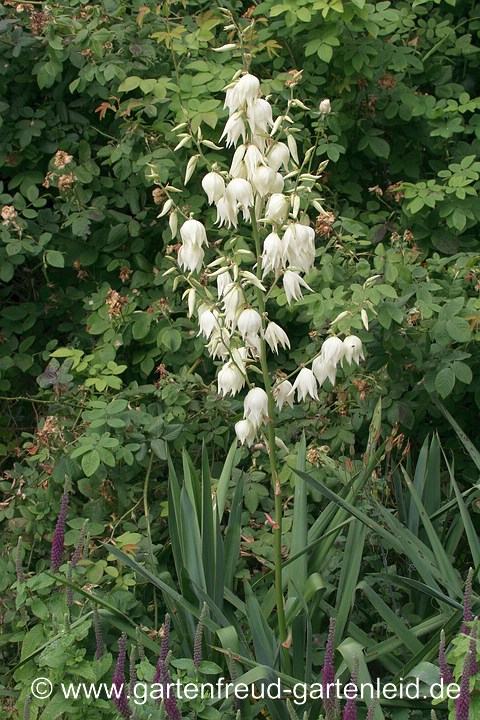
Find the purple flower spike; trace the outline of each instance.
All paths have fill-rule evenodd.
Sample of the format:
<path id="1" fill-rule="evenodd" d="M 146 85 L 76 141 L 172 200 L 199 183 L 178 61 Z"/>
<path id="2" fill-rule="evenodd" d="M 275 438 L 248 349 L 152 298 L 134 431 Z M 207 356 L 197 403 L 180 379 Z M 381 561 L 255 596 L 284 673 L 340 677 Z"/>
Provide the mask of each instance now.
<path id="1" fill-rule="evenodd" d="M 202 660 L 202 645 L 204 625 L 207 612 L 207 606 L 204 602 L 200 616 L 198 624 L 196 629 L 194 643 L 194 665 L 197 670 Z"/>
<path id="2" fill-rule="evenodd" d="M 112 681 L 112 685 L 115 689 L 114 696 L 114 703 L 121 717 L 128 720 L 132 717 L 132 712 L 129 706 L 125 688 L 125 677 L 124 672 L 126 657 L 126 635 L 124 632 L 119 640 L 119 652 L 115 669 Z"/>
<path id="3" fill-rule="evenodd" d="M 331 720 L 335 709 L 335 698 L 332 692 L 333 688 L 332 686 L 335 681 L 334 648 L 334 643 L 336 622 L 335 618 L 330 618 L 329 631 L 325 653 L 324 664 L 322 671 L 322 698 L 327 720 Z"/>
<path id="4" fill-rule="evenodd" d="M 62 498 L 60 510 L 57 521 L 52 542 L 51 553 L 51 562 L 53 572 L 58 572 L 63 560 L 64 541 L 65 533 L 65 528 L 68 509 L 69 499 L 68 489 L 65 488 Z"/>
<path id="5" fill-rule="evenodd" d="M 166 673 L 166 661 L 169 650 L 170 618 L 168 612 L 165 616 L 163 627 L 163 631 L 158 661 L 156 671 L 153 679 L 153 683 L 163 682 L 161 679 L 164 669 Z"/>
<path id="6" fill-rule="evenodd" d="M 102 658 L 104 654 L 104 644 L 101 630 L 100 619 L 97 607 L 94 605 L 94 628 L 96 644 L 95 660 L 98 660 Z"/>
<path id="7" fill-rule="evenodd" d="M 72 553 L 71 564 L 72 569 L 75 569 L 80 559 L 82 559 L 84 551 L 84 546 L 86 531 L 88 523 L 88 520 L 86 520 L 83 525 L 80 531 L 79 537 L 73 555 Z"/>
<path id="8" fill-rule="evenodd" d="M 468 635 L 471 633 L 467 624 L 473 620 L 473 614 L 471 608 L 472 583 L 473 577 L 473 571 L 471 567 L 468 572 L 465 588 L 464 596 L 464 600 L 463 621 L 461 628 L 461 632 Z"/>
<path id="9" fill-rule="evenodd" d="M 465 657 L 460 688 L 459 695 L 456 701 L 456 720 L 469 720 L 470 696 L 470 677 L 471 657 L 471 653 L 469 649 Z"/>
<path id="10" fill-rule="evenodd" d="M 349 698 L 346 702 L 344 709 L 343 716 L 343 720 L 357 720 L 357 703 L 356 698 Z M 351 684 L 357 685 L 358 679 L 358 658 L 355 657 L 350 680 Z"/>
<path id="11" fill-rule="evenodd" d="M 469 646 L 469 650 L 471 654 L 470 671 L 470 677 L 477 675 L 479 671 L 479 667 L 476 655 L 477 655 L 476 649 L 477 645 L 478 631 L 477 620 L 475 620 L 472 627 L 471 637 Z"/>
<path id="12" fill-rule="evenodd" d="M 440 638 L 439 655 L 439 659 L 440 677 L 444 685 L 448 685 L 454 682 L 453 674 L 446 660 L 445 649 L 445 634 L 442 629 Z"/>
<path id="13" fill-rule="evenodd" d="M 19 584 L 23 584 L 25 581 L 25 577 L 22 566 L 21 554 L 21 550 L 22 538 L 19 536 L 16 548 L 15 557 L 15 565 L 17 581 Z"/>

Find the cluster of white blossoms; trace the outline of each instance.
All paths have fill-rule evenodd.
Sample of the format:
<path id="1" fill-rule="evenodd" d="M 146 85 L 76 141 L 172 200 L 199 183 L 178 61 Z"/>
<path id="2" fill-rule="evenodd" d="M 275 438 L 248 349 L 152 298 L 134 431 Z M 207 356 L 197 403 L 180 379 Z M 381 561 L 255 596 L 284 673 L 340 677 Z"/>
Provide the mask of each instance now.
<path id="1" fill-rule="evenodd" d="M 268 422 L 268 396 L 265 390 L 248 383 L 248 364 L 255 363 L 267 346 L 275 353 L 290 348 L 290 341 L 285 331 L 268 317 L 265 307 L 267 289 L 264 284 L 268 275 L 272 278 L 271 286 L 282 282 L 288 304 L 300 300 L 304 289 L 311 290 L 303 276 L 313 268 L 315 260 L 315 232 L 306 213 L 301 211 L 301 199 L 296 185 L 284 194 L 285 180 L 300 174 L 297 150 L 293 134 L 285 126 L 292 122 L 287 113 L 274 121 L 271 104 L 261 96 L 260 80 L 248 73 L 235 78 L 226 90 L 225 106 L 229 111 L 229 118 L 221 136 L 227 146 L 235 149 L 229 171 L 222 170 L 216 165 L 203 177 L 202 184 L 209 204 L 216 207 L 216 225 L 229 229 L 238 227 L 240 217 L 246 222 L 255 222 L 256 227 L 267 227 L 267 234 L 262 245 L 256 245 L 257 262 L 255 274 L 244 269 L 223 253 L 207 267 L 206 280 L 216 279 L 216 290 L 192 280 L 187 292 L 190 317 L 197 310 L 200 335 L 204 337 L 211 357 L 224 361 L 217 375 L 218 391 L 222 396 L 239 394 L 247 384 L 251 386 L 244 400 L 244 418 L 234 426 L 241 444 L 253 445 L 263 423 Z M 350 364 L 363 358 L 362 343 L 357 336 L 347 336 L 344 341 L 337 337 L 329 337 L 323 344 L 319 356 L 313 361 L 312 368 L 302 367 L 293 384 L 287 379 L 279 381 L 272 389 L 278 409 L 288 405 L 293 406 L 295 393 L 299 402 L 308 397 L 318 399 L 318 388 L 327 378 L 334 384 L 338 365 L 345 361 Z M 207 235 L 202 223 L 190 216 L 180 228 L 181 243 L 177 261 L 184 271 L 199 274 L 203 267 Z M 279 132 L 285 132 L 286 142 L 274 139 Z M 329 101 L 324 101 L 323 115 L 330 111 Z M 258 304 L 258 291 L 264 299 Z M 303 175 L 310 180 L 319 176 Z"/>

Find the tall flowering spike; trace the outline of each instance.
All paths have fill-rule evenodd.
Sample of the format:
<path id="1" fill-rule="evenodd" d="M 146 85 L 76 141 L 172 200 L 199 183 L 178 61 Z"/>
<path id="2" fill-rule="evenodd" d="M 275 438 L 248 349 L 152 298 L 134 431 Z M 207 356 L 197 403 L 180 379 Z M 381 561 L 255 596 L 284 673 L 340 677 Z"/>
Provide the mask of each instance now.
<path id="1" fill-rule="evenodd" d="M 31 714 L 30 716 L 31 704 L 32 696 L 30 695 L 29 694 L 26 698 L 24 703 L 23 720 L 30 720 Z"/>
<path id="2" fill-rule="evenodd" d="M 143 641 L 140 629 L 139 629 L 137 625 L 136 630 L 136 637 L 138 654 L 141 661 L 145 661 L 146 659 L 145 651 L 143 643 Z"/>
<path id="3" fill-rule="evenodd" d="M 455 716 L 456 720 L 469 720 L 470 699 L 471 701 L 470 692 L 470 678 L 471 656 L 470 648 L 465 656 L 459 695 L 456 701 L 455 708 L 456 714 Z"/>
<path id="4" fill-rule="evenodd" d="M 17 543 L 15 554 L 15 566 L 17 581 L 19 584 L 23 584 L 25 581 L 25 577 L 22 566 L 21 552 L 22 544 L 22 539 L 23 538 L 19 537 Z"/>
<path id="5" fill-rule="evenodd" d="M 66 591 L 66 604 L 69 609 L 73 604 L 73 588 L 67 586 Z M 68 565 L 67 572 L 67 581 L 72 582 L 73 575 L 72 564 L 71 560 Z"/>
<path id="6" fill-rule="evenodd" d="M 94 604 L 93 611 L 94 618 L 93 621 L 94 629 L 96 645 L 95 660 L 99 660 L 104 656 L 105 648 L 101 628 L 100 618 L 97 606 Z"/>
<path id="7" fill-rule="evenodd" d="M 356 698 L 349 698 L 346 702 L 344 709 L 343 716 L 343 720 L 357 720 L 357 705 Z M 356 658 L 355 656 L 351 676 L 350 683 L 357 685 L 358 679 L 358 669 L 359 665 L 357 656 Z"/>
<path id="8" fill-rule="evenodd" d="M 121 717 L 128 720 L 132 717 L 132 712 L 129 706 L 125 686 L 125 673 L 124 675 L 126 658 L 126 635 L 124 632 L 119 639 L 119 651 L 117 661 L 112 680 L 112 685 L 115 689 L 114 694 L 114 703 Z"/>
<path id="9" fill-rule="evenodd" d="M 477 659 L 477 650 L 478 628 L 477 621 L 475 618 L 472 628 L 470 643 L 469 648 L 471 655 L 470 672 L 470 676 L 472 677 L 477 675 L 479 671 L 479 667 Z"/>
<path id="10" fill-rule="evenodd" d="M 153 682 L 154 683 L 160 682 L 163 670 L 166 670 L 166 661 L 169 650 L 169 640 L 171 619 L 168 613 L 165 616 L 162 632 L 162 637 L 159 656 L 156 670 Z"/>
<path id="11" fill-rule="evenodd" d="M 136 661 L 137 658 L 135 645 L 132 645 L 130 653 L 129 664 L 129 684 L 130 696 L 134 695 L 135 686 L 137 682 Z"/>
<path id="12" fill-rule="evenodd" d="M 235 658 L 231 650 L 228 650 L 229 663 L 230 679 L 233 684 L 236 682 L 237 676 L 235 665 Z M 239 711 L 239 699 L 235 692 L 233 696 L 233 701 L 234 709 Z"/>
<path id="13" fill-rule="evenodd" d="M 375 696 L 374 696 L 371 703 L 367 713 L 366 720 L 373 720 L 374 718 L 377 701 L 377 697 Z"/>
<path id="14" fill-rule="evenodd" d="M 439 661 L 440 677 L 444 684 L 445 685 L 450 684 L 454 682 L 453 674 L 448 664 L 446 659 L 445 648 L 445 634 L 442 629 L 440 637 L 439 654 Z"/>
<path id="15" fill-rule="evenodd" d="M 88 520 L 85 520 L 80 531 L 79 537 L 73 555 L 72 553 L 71 564 L 72 569 L 75 569 L 78 563 L 83 556 L 84 550 L 85 540 L 88 523 Z"/>
<path id="16" fill-rule="evenodd" d="M 473 615 L 471 607 L 472 586 L 473 574 L 473 570 L 471 567 L 468 572 L 465 588 L 464 596 L 463 611 L 463 622 L 461 628 L 461 632 L 468 635 L 471 633 L 467 624 L 473 620 Z"/>
<path id="17" fill-rule="evenodd" d="M 66 485 L 62 497 L 60 510 L 57 521 L 53 537 L 51 551 L 51 562 L 53 572 L 58 572 L 63 560 L 65 530 L 69 501 L 68 487 Z"/>
<path id="18" fill-rule="evenodd" d="M 333 716 L 335 705 L 334 689 L 333 685 L 335 681 L 334 648 L 334 643 L 336 623 L 336 618 L 330 618 L 329 631 L 325 652 L 324 663 L 322 671 L 322 693 L 323 703 L 326 714 L 326 720 L 331 720 Z"/>
<path id="19" fill-rule="evenodd" d="M 204 603 L 202 609 L 197 627 L 196 629 L 194 641 L 194 662 L 195 668 L 199 669 L 198 668 L 202 660 L 202 645 L 204 626 L 205 621 L 207 613 L 207 605 L 208 604 Z"/>

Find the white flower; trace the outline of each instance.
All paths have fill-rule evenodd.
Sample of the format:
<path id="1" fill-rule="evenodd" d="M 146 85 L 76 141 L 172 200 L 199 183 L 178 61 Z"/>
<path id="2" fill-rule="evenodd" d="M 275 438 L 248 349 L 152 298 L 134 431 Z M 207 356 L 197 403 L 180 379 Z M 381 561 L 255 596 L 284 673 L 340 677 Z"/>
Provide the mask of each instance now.
<path id="1" fill-rule="evenodd" d="M 287 299 L 287 303 L 291 305 L 292 299 L 299 300 L 303 297 L 301 286 L 311 291 L 312 290 L 305 281 L 298 273 L 291 270 L 287 270 L 284 275 L 283 280 L 283 284 Z"/>
<path id="2" fill-rule="evenodd" d="M 284 330 L 280 326 L 274 322 L 269 322 L 267 327 L 264 333 L 265 340 L 273 351 L 278 354 L 278 345 L 279 343 L 284 350 L 286 347 L 290 348 L 290 342 L 288 337 Z"/>
<path id="3" fill-rule="evenodd" d="M 230 354 L 230 348 L 225 341 L 230 340 L 224 329 L 222 333 L 214 331 L 206 347 L 210 355 L 214 358 L 219 358 L 226 359 Z"/>
<path id="4" fill-rule="evenodd" d="M 343 342 L 344 348 L 344 356 L 347 363 L 351 365 L 353 360 L 358 366 L 360 359 L 364 359 L 364 355 L 363 351 L 362 342 L 357 336 L 352 335 L 345 337 Z"/>
<path id="5" fill-rule="evenodd" d="M 308 272 L 314 264 L 315 256 L 315 243 L 314 245 L 315 231 L 311 227 L 298 223 L 291 223 L 287 228 L 283 237 L 284 253 L 284 258 L 288 261 L 290 265 L 298 268 L 304 272 Z"/>
<path id="6" fill-rule="evenodd" d="M 236 323 L 239 308 L 245 304 L 245 298 L 242 290 L 236 283 L 232 283 L 224 289 L 223 298 L 223 309 L 225 316 L 225 323 L 227 327 L 233 328 Z"/>
<path id="7" fill-rule="evenodd" d="M 221 141 L 225 135 L 226 137 L 226 146 L 236 145 L 241 135 L 243 142 L 244 142 L 246 138 L 246 128 L 240 112 L 235 112 L 227 121 L 220 139 Z"/>
<path id="8" fill-rule="evenodd" d="M 256 145 L 252 144 L 248 144 L 247 149 L 244 156 L 244 161 L 247 168 L 248 176 L 249 179 L 252 179 L 257 168 L 257 166 L 261 164 L 263 160 L 262 154 Z"/>
<path id="9" fill-rule="evenodd" d="M 269 167 L 260 164 L 256 169 L 252 177 L 252 182 L 256 190 L 261 197 L 264 197 L 273 190 L 276 180 L 276 173 Z"/>
<path id="10" fill-rule="evenodd" d="M 221 298 L 225 293 L 227 287 L 232 284 L 232 279 L 230 273 L 227 271 L 220 273 L 217 277 L 217 289 L 218 297 Z"/>
<path id="11" fill-rule="evenodd" d="M 216 223 L 221 227 L 225 224 L 229 228 L 234 227 L 236 228 L 238 224 L 237 217 L 237 211 L 236 204 L 229 201 L 226 196 L 224 196 L 218 200 L 216 205 L 217 209 L 217 214 Z"/>
<path id="12" fill-rule="evenodd" d="M 199 272 L 202 266 L 204 255 L 204 250 L 199 245 L 192 243 L 183 243 L 178 251 L 178 264 L 185 270 L 187 269 L 192 272 Z"/>
<path id="13" fill-rule="evenodd" d="M 284 186 L 285 185 L 284 180 L 282 176 L 278 171 L 276 174 L 275 181 L 271 189 L 271 192 L 279 194 L 283 192 Z"/>
<path id="14" fill-rule="evenodd" d="M 236 178 L 231 180 L 226 189 L 226 198 L 235 208 L 239 204 L 243 211 L 244 219 L 249 220 L 249 209 L 254 205 L 253 192 L 252 186 L 248 180 L 240 178 Z"/>
<path id="15" fill-rule="evenodd" d="M 273 393 L 278 409 L 281 410 L 286 403 L 293 408 L 294 398 L 294 392 L 293 387 L 291 382 L 287 380 L 281 381 L 273 387 Z"/>
<path id="16" fill-rule="evenodd" d="M 234 89 L 236 96 L 235 100 L 241 105 L 246 102 L 250 107 L 256 99 L 260 90 L 260 82 L 258 78 L 252 75 L 247 73 L 239 79 Z"/>
<path id="17" fill-rule="evenodd" d="M 268 201 L 265 213 L 267 219 L 275 223 L 281 224 L 287 218 L 290 203 L 288 198 L 284 195 L 280 193 L 275 193 L 270 196 Z"/>
<path id="18" fill-rule="evenodd" d="M 258 133 L 265 134 L 267 131 L 268 126 L 273 127 L 272 108 L 269 102 L 261 98 L 256 98 L 248 110 L 247 117 L 253 135 Z"/>
<path id="19" fill-rule="evenodd" d="M 199 330 L 198 335 L 203 335 L 207 339 L 210 337 L 215 328 L 219 329 L 219 318 L 218 311 L 212 310 L 207 309 L 199 313 Z"/>
<path id="20" fill-rule="evenodd" d="M 304 367 L 300 371 L 293 385 L 293 393 L 296 389 L 298 401 L 304 400 L 309 395 L 314 399 L 318 400 L 317 383 L 315 376 L 311 369 Z"/>
<path id="21" fill-rule="evenodd" d="M 323 99 L 320 104 L 319 107 L 319 111 L 320 115 L 324 116 L 330 113 L 331 111 L 331 107 L 330 100 L 328 99 Z"/>
<path id="22" fill-rule="evenodd" d="M 282 142 L 278 142 L 271 147 L 266 157 L 266 162 L 276 173 L 282 165 L 283 165 L 286 170 L 287 168 L 290 157 L 290 152 L 288 146 Z"/>
<path id="23" fill-rule="evenodd" d="M 257 430 L 262 423 L 264 418 L 268 417 L 268 397 L 266 393 L 262 388 L 254 387 L 247 394 L 244 400 L 244 418 L 249 420 Z"/>
<path id="24" fill-rule="evenodd" d="M 323 343 L 320 356 L 313 361 L 312 365 L 312 369 L 321 387 L 327 376 L 333 386 L 335 384 L 337 367 L 338 363 L 342 361 L 345 351 L 345 347 L 342 341 L 337 337 L 330 337 Z"/>
<path id="25" fill-rule="evenodd" d="M 245 376 L 232 361 L 228 361 L 225 365 L 223 365 L 218 374 L 217 380 L 218 386 L 218 392 L 224 396 L 230 393 L 233 397 L 242 390 L 246 380 Z"/>
<path id="26" fill-rule="evenodd" d="M 248 444 L 246 445 L 250 447 L 254 443 L 256 434 L 256 430 L 254 426 L 249 420 L 245 419 L 240 421 L 235 424 L 235 432 L 238 440 L 240 441 L 241 445 Z"/>
<path id="27" fill-rule="evenodd" d="M 345 345 L 337 336 L 333 336 L 326 339 L 322 345 L 321 354 L 325 362 L 336 366 L 343 358 L 345 351 Z"/>
<path id="28" fill-rule="evenodd" d="M 237 325 L 239 331 L 243 339 L 248 338 L 252 340 L 256 339 L 262 327 L 262 320 L 260 314 L 252 308 L 245 308 L 240 314 L 238 318 Z"/>
<path id="29" fill-rule="evenodd" d="M 225 183 L 222 177 L 217 172 L 210 172 L 202 179 L 202 187 L 207 195 L 209 205 L 215 202 L 215 203 L 224 195 L 225 187 Z"/>
<path id="30" fill-rule="evenodd" d="M 243 173 L 246 172 L 246 166 L 245 168 L 244 158 L 247 148 L 246 144 L 241 144 L 236 150 L 233 157 L 229 173 L 231 177 L 235 178 L 238 177 L 244 177 Z"/>
<path id="31" fill-rule="evenodd" d="M 264 239 L 262 258 L 262 263 L 263 277 L 271 271 L 278 272 L 283 266 L 283 245 L 279 236 L 276 232 L 272 232 Z"/>
<path id="32" fill-rule="evenodd" d="M 192 218 L 191 218 L 185 222 L 180 229 L 181 240 L 186 244 L 194 244 L 199 247 L 203 244 L 207 244 L 206 232 L 204 226 L 198 221 Z"/>

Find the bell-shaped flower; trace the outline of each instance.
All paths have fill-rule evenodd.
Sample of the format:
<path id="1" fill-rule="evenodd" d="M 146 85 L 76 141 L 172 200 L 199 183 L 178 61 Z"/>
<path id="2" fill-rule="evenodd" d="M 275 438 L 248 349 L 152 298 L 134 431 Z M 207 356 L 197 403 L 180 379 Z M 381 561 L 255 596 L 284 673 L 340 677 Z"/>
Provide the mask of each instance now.
<path id="1" fill-rule="evenodd" d="M 229 361 L 223 365 L 218 374 L 217 378 L 218 392 L 225 396 L 228 394 L 234 396 L 242 390 L 246 380 L 245 376 L 232 361 Z"/>
<path id="2" fill-rule="evenodd" d="M 331 111 L 331 105 L 330 100 L 327 98 L 321 101 L 319 107 L 319 111 L 320 115 L 324 116 L 330 113 Z"/>
<path id="3" fill-rule="evenodd" d="M 246 171 L 246 167 L 244 161 L 245 154 L 247 150 L 247 145 L 241 144 L 236 150 L 233 156 L 231 165 L 229 173 L 232 178 L 243 177 Z"/>
<path id="4" fill-rule="evenodd" d="M 267 219 L 275 223 L 280 224 L 284 222 L 288 214 L 290 203 L 288 197 L 280 193 L 273 193 L 270 197 L 267 203 L 265 214 L 266 218 Z"/>
<path id="5" fill-rule="evenodd" d="M 221 298 L 224 294 L 227 287 L 232 284 L 232 278 L 228 270 L 217 275 L 217 289 L 218 297 Z"/>
<path id="6" fill-rule="evenodd" d="M 266 134 L 269 126 L 273 127 L 272 107 L 268 101 L 262 98 L 257 97 L 248 109 L 247 118 L 249 124 L 253 135 L 258 134 Z"/>
<path id="7" fill-rule="evenodd" d="M 338 337 L 333 336 L 326 339 L 322 345 L 321 350 L 321 354 L 325 361 L 325 362 L 333 364 L 336 366 L 343 358 L 345 351 L 345 345 Z"/>
<path id="8" fill-rule="evenodd" d="M 287 169 L 290 157 L 290 152 L 288 146 L 282 142 L 278 142 L 271 147 L 266 156 L 266 162 L 276 173 L 282 165 L 286 169 Z"/>
<path id="9" fill-rule="evenodd" d="M 260 332 L 262 327 L 262 320 L 260 315 L 254 308 L 245 308 L 240 314 L 238 318 L 237 325 L 238 330 L 243 339 L 249 338 L 250 339 L 256 339 Z"/>
<path id="10" fill-rule="evenodd" d="M 230 116 L 226 123 L 222 134 L 220 140 L 226 137 L 226 146 L 229 147 L 236 144 L 241 136 L 244 143 L 245 142 L 246 136 L 246 129 L 244 121 L 240 112 L 236 112 Z"/>
<path id="11" fill-rule="evenodd" d="M 262 388 L 254 387 L 247 394 L 244 400 L 244 418 L 250 421 L 257 430 L 264 420 L 264 418 L 268 418 L 268 397 L 266 392 Z"/>
<path id="12" fill-rule="evenodd" d="M 329 338 L 323 343 L 320 356 L 313 361 L 312 365 L 312 369 L 320 386 L 321 386 L 327 377 L 334 386 L 336 378 L 337 367 L 344 357 L 345 347 L 342 341 L 337 337 L 334 336 Z"/>
<path id="13" fill-rule="evenodd" d="M 311 227 L 298 223 L 291 223 L 287 228 L 283 237 L 284 253 L 284 258 L 290 265 L 298 268 L 304 272 L 308 272 L 314 264 L 315 256 L 315 246 L 314 242 L 315 236 L 315 231 Z"/>
<path id="14" fill-rule="evenodd" d="M 202 187 L 207 195 L 209 205 L 218 201 L 224 195 L 225 189 L 225 183 L 221 175 L 215 172 L 209 172 L 202 180 Z"/>
<path id="15" fill-rule="evenodd" d="M 244 161 L 247 168 L 248 176 L 249 180 L 253 179 L 256 170 L 258 166 L 262 163 L 263 159 L 262 154 L 258 148 L 255 144 L 250 143 L 247 147 L 244 157 Z"/>
<path id="16" fill-rule="evenodd" d="M 304 367 L 300 371 L 293 385 L 292 390 L 297 392 L 298 401 L 303 401 L 308 395 L 314 399 L 318 400 L 317 381 L 314 374 L 311 369 Z"/>
<path id="17" fill-rule="evenodd" d="M 287 347 L 290 348 L 290 342 L 286 333 L 279 325 L 274 322 L 269 322 L 264 333 L 264 338 L 268 345 L 269 345 L 273 352 L 278 353 L 278 344 L 284 349 Z"/>
<path id="18" fill-rule="evenodd" d="M 242 290 L 236 283 L 232 283 L 225 288 L 223 295 L 223 309 L 225 318 L 225 325 L 230 328 L 233 328 L 236 324 L 240 308 L 245 304 L 245 298 Z"/>
<path id="19" fill-rule="evenodd" d="M 253 192 L 252 186 L 248 180 L 241 178 L 236 178 L 231 180 L 226 189 L 226 199 L 234 206 L 240 205 L 243 211 L 244 220 L 248 220 L 250 215 L 250 208 L 254 205 Z"/>
<path id="20" fill-rule="evenodd" d="M 262 262 L 263 278 L 267 274 L 272 271 L 276 273 L 283 267 L 283 256 L 284 254 L 282 241 L 276 232 L 271 232 L 265 239 L 263 245 Z"/>
<path id="21" fill-rule="evenodd" d="M 364 356 L 362 342 L 357 336 L 351 335 L 346 337 L 343 342 L 344 348 L 344 357 L 347 363 L 351 365 L 353 360 L 359 366 L 360 359 L 364 359 Z"/>
<path id="22" fill-rule="evenodd" d="M 213 309 L 214 310 L 207 309 L 199 313 L 199 331 L 197 335 L 202 335 L 208 340 L 215 328 L 219 329 L 220 325 L 219 315 L 217 310 Z"/>
<path id="23" fill-rule="evenodd" d="M 276 180 L 276 173 L 270 168 L 264 165 L 258 165 L 252 177 L 252 182 L 255 189 L 260 196 L 260 197 L 264 197 L 273 190 Z"/>
<path id="24" fill-rule="evenodd" d="M 200 272 L 205 254 L 203 248 L 194 243 L 187 242 L 181 245 L 178 251 L 178 262 L 184 271 L 188 269 L 191 272 Z"/>
<path id="25" fill-rule="evenodd" d="M 254 102 L 257 98 L 260 91 L 260 82 L 258 78 L 248 73 L 247 73 L 238 80 L 234 89 L 236 94 L 236 99 L 240 107 L 243 103 L 247 103 L 248 106 L 252 106 Z"/>
<path id="26" fill-rule="evenodd" d="M 216 203 L 217 213 L 216 223 L 221 227 L 224 225 L 229 228 L 234 227 L 236 228 L 238 224 L 237 217 L 237 208 L 236 203 L 232 203 L 225 195 Z"/>
<path id="27" fill-rule="evenodd" d="M 237 438 L 242 445 L 246 444 L 249 447 L 254 443 L 256 434 L 256 429 L 250 420 L 245 419 L 240 421 L 235 424 L 235 431 Z"/>
<path id="28" fill-rule="evenodd" d="M 283 178 L 281 174 L 277 172 L 275 177 L 275 181 L 272 186 L 271 191 L 273 193 L 279 194 L 283 192 L 284 187 L 285 183 Z"/>
<path id="29" fill-rule="evenodd" d="M 272 390 L 278 409 L 281 410 L 286 403 L 293 409 L 294 397 L 294 391 L 293 386 L 291 382 L 287 380 L 283 380 L 278 383 L 274 386 Z"/>
<path id="30" fill-rule="evenodd" d="M 190 218 L 181 226 L 180 231 L 181 238 L 184 243 L 194 244 L 200 247 L 202 245 L 207 243 L 206 231 L 202 223 L 192 218 Z"/>
<path id="31" fill-rule="evenodd" d="M 215 359 L 218 358 L 224 359 L 230 356 L 229 336 L 224 328 L 221 332 L 214 330 L 206 347 L 211 357 Z"/>
<path id="32" fill-rule="evenodd" d="M 303 296 L 301 288 L 303 287 L 311 291 L 312 290 L 301 276 L 296 271 L 288 270 L 284 272 L 283 284 L 287 299 L 287 303 L 290 305 L 293 300 L 300 300 Z"/>

